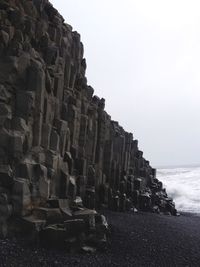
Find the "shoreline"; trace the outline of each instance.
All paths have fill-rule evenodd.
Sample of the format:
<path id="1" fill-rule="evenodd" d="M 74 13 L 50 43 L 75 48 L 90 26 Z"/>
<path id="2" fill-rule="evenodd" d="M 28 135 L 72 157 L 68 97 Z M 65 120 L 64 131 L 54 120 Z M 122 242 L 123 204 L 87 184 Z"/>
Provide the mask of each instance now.
<path id="1" fill-rule="evenodd" d="M 200 213 L 196 213 L 195 211 L 195 213 L 186 211 L 179 211 L 178 209 L 178 214 L 179 212 L 181 216 L 195 217 L 200 217 Z"/>
<path id="2" fill-rule="evenodd" d="M 106 216 L 111 228 L 111 234 L 108 239 L 107 248 L 103 251 L 97 251 L 96 253 L 86 254 L 81 253 L 73 254 L 67 253 L 64 249 L 60 250 L 56 249 L 48 249 L 40 247 L 27 246 L 22 242 L 18 240 L 0 240 L 0 266 L 25 266 L 29 267 L 62 266 L 96 266 L 125 266 L 156 266 L 160 267 L 165 266 L 200 266 L 200 233 L 199 229 L 200 221 L 200 217 L 190 213 L 183 213 L 179 216 L 162 215 L 143 212 L 139 212 L 134 214 L 130 212 L 126 213 L 114 212 L 105 210 L 101 212 Z"/>

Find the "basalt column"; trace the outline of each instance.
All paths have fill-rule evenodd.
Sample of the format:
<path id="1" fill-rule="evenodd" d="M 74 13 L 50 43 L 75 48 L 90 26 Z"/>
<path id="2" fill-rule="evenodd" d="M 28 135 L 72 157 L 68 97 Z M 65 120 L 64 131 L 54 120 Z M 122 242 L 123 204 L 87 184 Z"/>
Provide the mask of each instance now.
<path id="1" fill-rule="evenodd" d="M 2 0 L 0 4 L 0 196 L 1 230 L 6 233 L 6 226 L 10 219 L 14 217 L 24 217 L 32 215 L 38 207 L 48 208 L 47 203 L 55 204 L 52 200 L 63 200 L 56 205 L 60 207 L 69 215 L 67 208 L 81 202 L 90 209 L 104 205 L 119 210 L 125 207 L 123 203 L 129 203 L 147 190 L 150 196 L 154 195 L 155 200 L 158 193 L 167 198 L 163 192 L 161 183 L 155 178 L 155 171 L 144 158 L 142 153 L 138 148 L 138 144 L 131 133 L 127 133 L 118 123 L 112 120 L 105 110 L 105 100 L 94 95 L 94 90 L 88 83 L 85 75 L 86 67 L 86 61 L 83 56 L 84 52 L 79 34 L 73 30 L 47 0 L 32 0 L 28 1 L 16 0 Z"/>

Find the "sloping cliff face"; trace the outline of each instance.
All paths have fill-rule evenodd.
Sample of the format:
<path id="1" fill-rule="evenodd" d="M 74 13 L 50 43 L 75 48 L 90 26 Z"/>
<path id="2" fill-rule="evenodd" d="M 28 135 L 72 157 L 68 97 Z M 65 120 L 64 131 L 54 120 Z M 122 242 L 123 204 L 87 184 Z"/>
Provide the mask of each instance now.
<path id="1" fill-rule="evenodd" d="M 124 210 L 133 204 L 138 207 L 145 208 L 158 204 L 152 202 L 156 195 L 167 197 L 162 185 L 155 177 L 156 172 L 143 157 L 143 153 L 138 148 L 138 142 L 115 121 L 104 111 L 105 101 L 94 95 L 94 89 L 87 84 L 87 80 L 85 76 L 86 62 L 83 56 L 83 46 L 80 40 L 80 35 L 69 26 L 47 0 L 0 0 L 0 7 L 0 194 L 0 204 L 2 225 L 14 216 L 25 217 L 31 214 L 39 207 L 49 207 L 51 200 L 62 199 L 69 200 L 62 205 L 65 209 L 73 203 L 81 203 L 81 198 L 86 207 L 92 209 L 103 204 L 115 210 Z"/>

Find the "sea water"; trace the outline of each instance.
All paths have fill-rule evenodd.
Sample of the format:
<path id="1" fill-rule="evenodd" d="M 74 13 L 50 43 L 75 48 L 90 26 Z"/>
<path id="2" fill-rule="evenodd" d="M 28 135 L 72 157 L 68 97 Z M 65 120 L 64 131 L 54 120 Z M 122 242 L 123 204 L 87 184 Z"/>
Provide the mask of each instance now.
<path id="1" fill-rule="evenodd" d="M 177 210 L 185 212 L 200 213 L 200 166 L 197 167 L 187 167 L 173 168 L 169 168 L 157 169 L 157 178 L 164 183 L 163 184 L 166 189 L 169 196 L 173 198 L 176 205 Z"/>

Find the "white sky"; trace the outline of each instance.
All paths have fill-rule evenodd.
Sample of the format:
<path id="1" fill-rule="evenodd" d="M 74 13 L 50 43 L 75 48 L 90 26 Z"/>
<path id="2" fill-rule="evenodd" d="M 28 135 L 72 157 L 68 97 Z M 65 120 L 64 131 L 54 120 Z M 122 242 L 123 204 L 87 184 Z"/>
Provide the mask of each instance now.
<path id="1" fill-rule="evenodd" d="M 200 163 L 200 40 L 200 0 L 195 0 L 98 0 L 50 0 L 63 16 L 68 24 L 72 25 L 74 30 L 79 31 L 83 43 L 87 62 L 87 74 L 88 82 L 95 90 L 95 94 L 106 99 L 106 111 L 128 131 L 133 132 L 135 138 L 139 139 L 139 148 L 144 151 L 145 158 L 151 161 L 153 166 L 166 165 L 192 164 Z"/>

